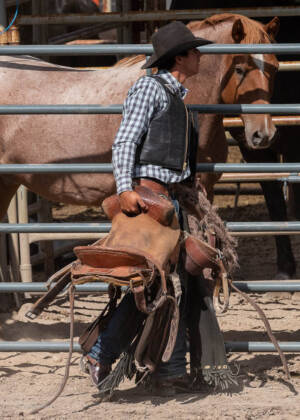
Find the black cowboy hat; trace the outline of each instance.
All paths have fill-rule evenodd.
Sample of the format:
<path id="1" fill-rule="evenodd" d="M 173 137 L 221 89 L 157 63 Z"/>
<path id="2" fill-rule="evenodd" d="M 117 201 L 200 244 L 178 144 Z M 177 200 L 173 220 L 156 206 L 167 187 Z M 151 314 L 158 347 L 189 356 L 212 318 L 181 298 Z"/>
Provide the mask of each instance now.
<path id="1" fill-rule="evenodd" d="M 144 69 L 154 67 L 175 56 L 187 50 L 195 48 L 199 46 L 213 43 L 213 42 L 203 38 L 196 38 L 193 34 L 182 22 L 176 21 L 162 27 L 156 32 L 152 36 L 151 40 L 154 48 L 154 53 L 141 68 Z"/>

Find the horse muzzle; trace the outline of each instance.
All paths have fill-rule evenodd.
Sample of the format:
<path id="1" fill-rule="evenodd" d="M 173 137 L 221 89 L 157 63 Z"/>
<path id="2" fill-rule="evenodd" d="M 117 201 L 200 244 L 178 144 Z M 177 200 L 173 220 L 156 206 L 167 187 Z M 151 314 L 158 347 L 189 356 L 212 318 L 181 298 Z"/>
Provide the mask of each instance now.
<path id="1" fill-rule="evenodd" d="M 252 138 L 252 143 L 255 148 L 266 148 L 270 146 L 270 145 L 273 141 L 274 135 L 270 140 L 270 137 L 262 132 L 258 130 L 254 132 Z"/>
<path id="2" fill-rule="evenodd" d="M 246 144 L 249 149 L 264 149 L 270 147 L 276 139 L 277 137 L 277 131 L 276 127 L 272 124 L 273 126 L 266 128 L 260 128 L 254 127 L 254 129 L 247 129 L 247 126 L 245 126 L 245 130 Z"/>

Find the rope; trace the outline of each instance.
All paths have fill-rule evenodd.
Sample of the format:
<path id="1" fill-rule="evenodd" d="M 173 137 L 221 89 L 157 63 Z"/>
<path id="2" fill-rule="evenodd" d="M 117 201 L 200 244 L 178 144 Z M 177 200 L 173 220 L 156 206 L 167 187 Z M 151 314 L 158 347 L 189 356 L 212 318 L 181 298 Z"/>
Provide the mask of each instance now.
<path id="1" fill-rule="evenodd" d="M 258 313 L 265 326 L 268 335 L 270 339 L 278 353 L 280 357 L 285 373 L 288 380 L 291 379 L 290 373 L 289 370 L 285 356 L 280 347 L 277 340 L 274 335 L 272 331 L 271 327 L 263 311 L 256 302 L 253 301 L 248 295 L 241 291 L 234 285 L 232 281 L 230 281 L 230 283 L 231 287 L 246 299 L 254 308 Z"/>
<path id="2" fill-rule="evenodd" d="M 45 404 L 27 413 L 28 415 L 35 414 L 47 407 L 49 406 L 60 396 L 64 389 L 69 377 L 69 372 L 73 349 L 74 326 L 74 306 L 75 288 L 72 284 L 69 289 L 70 309 L 70 344 L 68 356 L 63 380 L 58 390 L 54 396 L 53 395 L 52 399 Z"/>

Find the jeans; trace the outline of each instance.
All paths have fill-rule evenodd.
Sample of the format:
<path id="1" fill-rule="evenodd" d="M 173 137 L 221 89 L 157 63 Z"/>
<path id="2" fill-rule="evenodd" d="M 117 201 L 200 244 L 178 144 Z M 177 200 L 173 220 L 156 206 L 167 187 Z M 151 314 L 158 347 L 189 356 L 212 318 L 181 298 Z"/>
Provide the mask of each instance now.
<path id="1" fill-rule="evenodd" d="M 106 365 L 114 363 L 119 357 L 122 352 L 126 351 L 135 334 L 133 330 L 131 336 L 128 335 L 128 327 L 132 322 L 136 322 L 137 328 L 146 316 L 136 308 L 133 294 L 129 292 L 124 297 L 114 313 L 106 329 L 101 332 L 96 342 L 88 354 L 91 357 L 96 360 L 101 364 Z M 169 361 L 165 363 L 161 363 L 158 367 L 156 373 L 157 377 L 171 377 L 180 376 L 186 374 L 186 315 L 185 292 L 186 288 L 185 281 L 185 275 L 179 271 L 181 284 L 183 293 L 182 295 L 180 309 L 180 317 L 177 337 L 174 349 L 171 357 Z M 178 215 L 180 216 L 178 203 L 176 200 L 172 200 Z"/>
<path id="2" fill-rule="evenodd" d="M 128 324 L 128 319 L 135 315 L 135 321 L 138 326 L 146 315 L 137 310 L 132 292 L 126 294 L 114 313 L 107 327 L 99 336 L 96 342 L 88 354 L 90 356 L 101 364 L 107 365 L 113 364 L 119 357 L 121 353 L 127 349 L 133 337 L 128 336 L 128 331 L 126 327 Z M 186 323 L 185 316 L 181 313 L 179 324 L 177 337 L 174 349 L 171 357 L 169 361 L 165 363 L 161 363 L 158 368 L 156 374 L 160 377 L 165 377 L 180 376 L 186 374 Z"/>
<path id="3" fill-rule="evenodd" d="M 96 342 L 93 346 L 88 354 L 90 356 L 101 364 L 106 365 L 112 364 L 119 358 L 120 354 L 126 350 L 137 332 L 139 326 L 146 317 L 146 315 L 138 310 L 135 303 L 133 293 L 129 291 L 124 297 L 114 312 L 106 329 L 101 332 Z M 136 326 L 136 332 L 132 331 L 133 337 L 128 334 L 129 326 L 130 324 L 130 332 L 132 329 L 132 321 Z"/>

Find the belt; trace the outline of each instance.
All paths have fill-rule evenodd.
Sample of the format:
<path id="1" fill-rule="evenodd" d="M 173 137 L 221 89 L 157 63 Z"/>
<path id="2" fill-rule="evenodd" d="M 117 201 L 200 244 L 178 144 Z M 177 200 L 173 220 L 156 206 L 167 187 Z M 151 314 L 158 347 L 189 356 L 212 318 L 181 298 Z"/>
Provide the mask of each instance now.
<path id="1" fill-rule="evenodd" d="M 167 184 L 160 182 L 160 181 L 147 178 L 135 178 L 134 180 L 134 184 L 136 185 L 140 185 L 146 187 L 150 189 L 156 193 L 166 195 L 164 196 L 169 197 L 169 193 Z"/>

